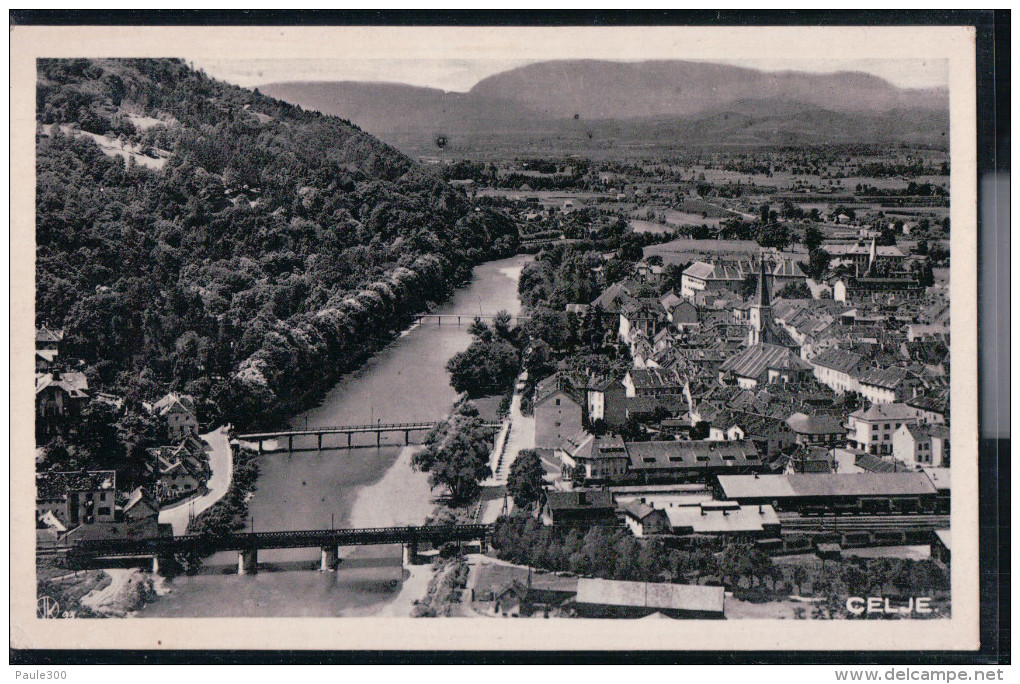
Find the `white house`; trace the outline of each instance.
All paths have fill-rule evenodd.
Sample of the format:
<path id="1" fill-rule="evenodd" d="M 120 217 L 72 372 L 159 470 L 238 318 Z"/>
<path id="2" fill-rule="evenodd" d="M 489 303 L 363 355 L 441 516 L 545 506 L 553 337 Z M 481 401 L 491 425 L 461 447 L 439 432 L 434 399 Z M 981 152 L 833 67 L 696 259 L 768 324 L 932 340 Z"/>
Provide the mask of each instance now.
<path id="1" fill-rule="evenodd" d="M 904 424 L 892 436 L 892 455 L 898 460 L 908 465 L 941 468 L 949 467 L 949 431 L 944 426 L 910 425 Z"/>
<path id="2" fill-rule="evenodd" d="M 892 403 L 888 404 L 876 404 L 867 409 L 860 409 L 849 416 L 848 425 L 848 441 L 853 447 L 874 455 L 887 455 L 892 453 L 892 438 L 896 431 L 905 425 L 917 425 L 917 417 L 914 409 L 902 403 Z"/>
<path id="3" fill-rule="evenodd" d="M 876 404 L 886 404 L 904 401 L 913 397 L 916 389 L 920 384 L 920 380 L 904 369 L 895 367 L 882 369 L 876 368 L 863 373 L 858 379 L 858 391 L 869 401 Z"/>
<path id="4" fill-rule="evenodd" d="M 839 395 L 849 391 L 860 392 L 858 377 L 866 371 L 869 366 L 869 361 L 862 356 L 848 350 L 837 348 L 833 348 L 822 352 L 812 358 L 810 362 L 814 368 L 814 375 L 820 383 L 829 387 Z"/>

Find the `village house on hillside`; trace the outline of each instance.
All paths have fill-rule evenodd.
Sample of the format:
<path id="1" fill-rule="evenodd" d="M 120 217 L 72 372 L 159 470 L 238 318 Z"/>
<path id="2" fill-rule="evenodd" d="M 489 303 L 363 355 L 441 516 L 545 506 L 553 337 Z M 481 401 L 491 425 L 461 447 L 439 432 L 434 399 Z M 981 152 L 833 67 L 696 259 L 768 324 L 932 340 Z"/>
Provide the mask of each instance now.
<path id="1" fill-rule="evenodd" d="M 89 401 L 89 384 L 83 372 L 54 370 L 48 373 L 37 374 L 35 390 L 36 402 L 36 441 L 40 442 L 55 434 L 65 426 L 77 421 L 85 404 Z"/>
<path id="2" fill-rule="evenodd" d="M 146 466 L 149 476 L 154 483 L 156 497 L 160 505 L 166 505 L 201 492 L 204 488 L 211 474 L 204 443 L 193 435 L 189 435 L 176 445 L 151 448 L 147 450 L 149 457 Z"/>
<path id="3" fill-rule="evenodd" d="M 170 392 L 150 407 L 152 413 L 162 419 L 165 423 L 167 439 L 175 442 L 188 436 L 198 434 L 198 422 L 195 402 L 193 396 Z"/>
<path id="4" fill-rule="evenodd" d="M 59 329 L 52 329 L 45 326 L 35 328 L 35 369 L 37 373 L 45 373 L 56 369 L 63 335 L 63 331 Z"/>

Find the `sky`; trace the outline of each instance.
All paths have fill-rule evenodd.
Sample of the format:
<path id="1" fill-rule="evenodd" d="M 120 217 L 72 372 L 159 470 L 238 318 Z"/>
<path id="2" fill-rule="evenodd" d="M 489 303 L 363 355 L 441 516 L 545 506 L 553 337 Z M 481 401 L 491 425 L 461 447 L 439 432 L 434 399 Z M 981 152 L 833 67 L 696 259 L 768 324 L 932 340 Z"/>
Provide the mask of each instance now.
<path id="1" fill-rule="evenodd" d="M 283 81 L 375 81 L 401 83 L 450 91 L 466 92 L 479 81 L 491 75 L 541 60 L 471 59 L 235 59 L 196 58 L 188 60 L 212 77 L 249 88 L 268 83 Z M 711 61 L 767 71 L 791 70 L 824 73 L 840 71 L 860 71 L 876 75 L 899 87 L 914 88 L 948 87 L 948 72 L 946 60 L 902 59 L 834 59 L 830 60 L 778 59 L 711 60 Z"/>

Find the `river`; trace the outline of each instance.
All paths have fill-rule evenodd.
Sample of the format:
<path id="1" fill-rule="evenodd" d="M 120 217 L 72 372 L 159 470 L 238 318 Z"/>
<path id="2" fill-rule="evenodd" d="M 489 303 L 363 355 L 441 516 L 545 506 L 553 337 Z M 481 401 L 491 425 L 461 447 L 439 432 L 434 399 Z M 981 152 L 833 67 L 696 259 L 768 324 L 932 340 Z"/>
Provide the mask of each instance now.
<path id="1" fill-rule="evenodd" d="M 137 615 L 144 617 L 245 617 L 350 616 L 375 614 L 398 594 L 403 578 L 399 545 L 340 549 L 343 558 L 337 572 L 318 572 L 319 549 L 271 550 L 259 552 L 259 574 L 243 576 L 236 575 L 237 553 L 219 553 L 205 560 L 200 574 L 179 577 L 166 584 L 171 591 L 147 604 Z M 267 454 L 260 458 L 260 478 L 249 506 L 249 526 L 257 531 L 415 523 L 432 507 L 424 474 L 410 474 L 400 432 L 386 436 L 395 446 Z M 362 423 L 437 420 L 446 415 L 457 398 L 444 367 L 449 357 L 470 345 L 466 318 L 462 326 L 431 323 L 414 326 L 331 389 L 319 406 L 292 418 L 294 427 Z M 515 314 L 521 309 L 516 290 L 521 268 L 531 257 L 523 255 L 476 266 L 470 284 L 458 290 L 436 313 L 494 313 L 503 309 Z"/>

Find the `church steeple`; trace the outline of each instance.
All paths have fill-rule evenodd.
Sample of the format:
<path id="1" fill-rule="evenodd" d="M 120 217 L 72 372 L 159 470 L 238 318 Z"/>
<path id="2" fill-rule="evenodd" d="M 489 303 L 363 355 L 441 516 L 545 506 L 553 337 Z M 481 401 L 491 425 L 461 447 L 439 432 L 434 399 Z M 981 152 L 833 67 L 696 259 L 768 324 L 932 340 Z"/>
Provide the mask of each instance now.
<path id="1" fill-rule="evenodd" d="M 768 325 L 771 320 L 771 297 L 768 286 L 768 275 L 766 268 L 765 256 L 763 251 L 760 258 L 758 284 L 753 303 L 750 308 L 749 313 L 750 330 L 748 336 L 748 345 L 754 345 L 768 341 Z"/>
<path id="2" fill-rule="evenodd" d="M 763 251 L 760 258 L 759 276 L 755 299 L 755 305 L 759 307 L 766 307 L 770 306 L 771 298 L 768 288 L 766 268 L 764 253 Z"/>

